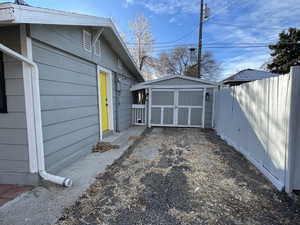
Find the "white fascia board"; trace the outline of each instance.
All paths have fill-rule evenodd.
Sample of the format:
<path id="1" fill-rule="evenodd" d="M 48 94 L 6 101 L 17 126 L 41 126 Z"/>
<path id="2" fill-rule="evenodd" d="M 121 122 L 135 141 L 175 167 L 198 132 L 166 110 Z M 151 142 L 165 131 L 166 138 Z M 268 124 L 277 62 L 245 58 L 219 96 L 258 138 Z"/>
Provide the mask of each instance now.
<path id="1" fill-rule="evenodd" d="M 214 88 L 217 86 L 207 85 L 152 85 L 151 88 L 156 89 L 154 88 L 169 89 L 197 89 L 210 88 Z"/>
<path id="2" fill-rule="evenodd" d="M 216 82 L 208 81 L 200 78 L 196 78 L 180 75 L 169 75 L 158 79 L 147 81 L 140 84 L 145 85 L 150 84 L 158 82 L 172 79 L 176 78 L 180 78 L 180 79 L 193 81 L 200 82 L 213 85 L 216 85 Z"/>
<path id="3" fill-rule="evenodd" d="M 139 90 L 146 89 L 150 88 L 151 86 L 137 85 L 133 86 L 130 90 L 131 91 L 135 91 Z"/>
<path id="4" fill-rule="evenodd" d="M 0 23 L 11 22 L 13 22 L 15 20 L 14 9 L 12 8 L 0 8 Z"/>
<path id="5" fill-rule="evenodd" d="M 154 89 L 196 89 L 211 88 L 215 88 L 218 86 L 210 85 L 148 85 L 150 86 L 144 85 L 138 85 L 134 86 L 129 90 L 134 91 L 145 89 L 151 88 Z"/>
<path id="6" fill-rule="evenodd" d="M 182 79 L 194 81 L 199 82 L 210 84 L 215 85 L 216 83 L 216 82 L 205 80 L 207 79 L 197 78 L 185 76 L 175 76 Z"/>
<path id="7" fill-rule="evenodd" d="M 168 76 L 164 76 L 164 77 L 148 81 L 141 83 L 141 85 L 145 85 L 150 84 L 161 81 L 172 79 L 180 76 L 169 75 Z"/>
<path id="8" fill-rule="evenodd" d="M 59 25 L 67 25 L 82 26 L 111 27 L 111 20 L 107 18 L 91 16 L 87 15 L 80 14 L 67 12 L 56 10 L 39 8 L 37 7 L 33 7 L 18 5 L 10 3 L 6 3 L 4 4 L 0 4 L 0 21 L 10 21 L 11 23 L 22 24 L 26 23 L 31 24 L 36 24 Z"/>
<path id="9" fill-rule="evenodd" d="M 101 26 L 106 27 L 104 26 L 110 27 L 110 20 L 106 18 L 91 16 L 74 13 L 67 12 L 56 10 L 25 6 L 11 4 L 11 7 L 13 7 L 15 16 L 15 23 L 23 23 L 38 24 L 61 25 L 65 25 L 88 26 Z"/>

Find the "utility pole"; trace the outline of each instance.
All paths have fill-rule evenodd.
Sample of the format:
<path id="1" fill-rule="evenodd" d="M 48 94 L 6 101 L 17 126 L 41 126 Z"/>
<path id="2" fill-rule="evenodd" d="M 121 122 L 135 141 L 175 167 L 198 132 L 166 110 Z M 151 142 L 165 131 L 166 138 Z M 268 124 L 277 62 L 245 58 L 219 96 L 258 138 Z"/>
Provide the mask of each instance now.
<path id="1" fill-rule="evenodd" d="M 201 0 L 200 5 L 200 16 L 199 33 L 198 50 L 198 75 L 200 79 L 201 75 L 201 65 L 202 57 L 201 59 L 202 55 L 202 41 L 203 27 L 203 23 L 204 15 L 203 17 L 204 11 L 204 0 Z"/>

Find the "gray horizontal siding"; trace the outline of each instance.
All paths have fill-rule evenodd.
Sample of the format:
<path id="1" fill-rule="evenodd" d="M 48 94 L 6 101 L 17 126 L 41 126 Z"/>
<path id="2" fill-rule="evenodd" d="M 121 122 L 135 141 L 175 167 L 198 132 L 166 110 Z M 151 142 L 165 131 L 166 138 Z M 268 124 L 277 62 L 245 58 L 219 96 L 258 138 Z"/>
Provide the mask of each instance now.
<path id="1" fill-rule="evenodd" d="M 22 112 L 20 113 L 16 113 L 0 114 L 0 129 L 6 129 L 4 128 L 11 129 L 25 129 L 27 128 L 26 121 L 26 114 Z"/>
<path id="2" fill-rule="evenodd" d="M 24 160 L 27 161 L 28 159 L 28 147 L 22 144 L 19 145 L 15 144 L 0 144 L 0 150 L 1 148 L 0 155 L 0 159 L 3 160 L 15 160 L 20 161 Z"/>
<path id="3" fill-rule="evenodd" d="M 126 130 L 130 127 L 132 123 L 131 118 L 132 120 L 132 112 L 133 96 L 131 90 L 130 92 L 130 87 L 136 82 L 134 78 L 135 77 L 128 77 L 126 78 L 122 76 L 118 75 L 119 81 L 119 90 L 117 94 L 118 96 L 118 114 L 117 112 L 118 120 L 118 127 L 120 131 Z"/>
<path id="4" fill-rule="evenodd" d="M 24 84 L 23 79 L 19 78 L 6 78 L 6 84 L 5 82 L 6 88 L 6 94 L 9 96 L 24 96 Z"/>
<path id="5" fill-rule="evenodd" d="M 15 96 L 7 95 L 7 104 L 8 112 L 14 113 L 18 112 L 21 113 L 25 113 L 25 100 L 24 96 Z"/>
<path id="6" fill-rule="evenodd" d="M 40 63 L 39 65 L 39 69 L 45 72 L 41 74 L 40 75 L 40 80 L 41 80 L 70 83 L 70 84 L 89 85 L 94 86 L 98 85 L 95 82 L 95 77 L 93 76 L 86 76 L 91 74 L 82 74 L 76 71 L 67 70 L 62 68 L 55 67 Z M 72 79 L 69 78 L 72 77 Z"/>
<path id="7" fill-rule="evenodd" d="M 86 27 L 70 26 L 43 25 L 42 25 L 31 25 L 31 37 L 37 40 L 48 44 L 71 54 L 95 63 L 105 67 L 113 71 L 123 74 L 130 75 L 130 73 L 126 67 L 126 66 L 123 62 L 123 67 L 118 66 L 118 49 L 112 49 L 109 43 L 102 34 L 100 38 L 101 46 L 101 56 L 97 56 L 92 52 L 88 52 L 83 49 L 83 37 L 82 30 L 85 29 L 95 32 L 97 30 L 93 30 Z M 59 64 L 55 65 L 59 68 L 63 68 L 65 67 Z M 85 72 L 84 68 L 81 72 Z"/>
<path id="8" fill-rule="evenodd" d="M 5 75 L 6 79 L 13 78 L 11 79 L 21 78 L 22 80 L 23 76 L 22 67 L 22 63 L 18 61 L 14 60 L 16 61 L 13 61 L 5 62 Z M 5 55 L 4 60 L 9 56 Z"/>
<path id="9" fill-rule="evenodd" d="M 98 116 L 99 112 L 98 111 L 98 106 L 93 106 L 89 107 L 81 107 L 74 109 L 75 108 L 61 109 L 49 111 L 42 111 L 42 117 L 43 125 L 46 126 L 67 121 L 79 119 L 84 117 L 93 116 Z"/>
<path id="10" fill-rule="evenodd" d="M 49 110 L 54 110 L 66 108 L 73 108 L 76 110 L 75 108 L 82 107 L 91 106 L 95 106 L 95 105 L 97 101 L 97 96 L 66 96 L 62 95 L 62 96 L 57 95 L 55 96 L 41 96 L 41 105 L 42 111 Z M 73 91 L 76 92 L 76 90 Z"/>
<path id="11" fill-rule="evenodd" d="M 30 185 L 37 185 L 39 182 L 39 177 L 35 174 L 30 173 L 26 172 L 14 172 L 4 171 L 0 171 L 0 184 L 11 184 Z"/>
<path id="12" fill-rule="evenodd" d="M 10 56 L 4 54 L 4 70 L 6 89 L 8 113 L 1 113 L 0 116 L 0 183 L 15 183 L 20 184 L 24 183 L 28 184 L 31 181 L 26 181 L 25 177 L 27 177 L 29 170 L 27 132 L 24 91 L 23 80 L 22 63 Z M 0 43 L 5 45 L 20 53 L 20 34 L 18 26 L 12 26 L 8 27 L 0 27 Z"/>
<path id="13" fill-rule="evenodd" d="M 46 165 L 49 169 L 51 171 L 58 171 L 67 165 L 72 163 L 73 162 L 78 158 L 90 152 L 92 147 L 98 140 L 98 136 L 94 134 L 86 138 L 82 139 L 78 142 L 74 143 L 74 144 L 67 147 L 65 149 L 62 153 L 58 154 L 51 154 L 46 157 Z"/>
<path id="14" fill-rule="evenodd" d="M 48 95 L 52 96 L 56 95 L 63 96 L 74 96 L 72 95 L 81 96 L 95 96 L 96 91 L 97 93 L 97 88 L 94 86 L 80 84 L 66 83 L 54 81 L 50 81 L 40 80 L 41 95 L 47 96 Z"/>
<path id="15" fill-rule="evenodd" d="M 60 136 L 45 142 L 44 146 L 46 150 L 45 155 L 47 156 L 54 153 L 59 154 L 60 154 L 60 151 L 64 151 L 67 147 L 72 145 L 83 139 L 84 139 L 92 135 L 96 135 L 99 131 L 99 129 L 98 125 L 94 125 L 92 126 L 86 127 L 79 129 L 81 130 L 72 131 L 62 136 Z"/>
<path id="16" fill-rule="evenodd" d="M 67 134 L 72 133 L 85 127 L 88 127 L 93 125 L 97 125 L 98 115 L 94 115 L 96 116 L 88 116 L 83 118 L 72 120 L 66 122 L 62 122 L 56 123 L 52 125 L 46 126 L 43 127 L 43 133 L 45 137 L 44 140 L 47 141 L 51 139 L 54 139 Z"/>
<path id="17" fill-rule="evenodd" d="M 27 130 L 25 129 L 10 129 L 4 128 L 6 129 L 0 129 L 0 143 L 3 144 L 12 144 L 21 145 L 19 144 L 27 145 Z"/>
<path id="18" fill-rule="evenodd" d="M 10 160 L 6 159 L 4 160 L 0 160 L 0 171 L 11 172 L 19 172 L 21 173 L 28 170 L 29 164 L 29 162 L 24 160 Z"/>
<path id="19" fill-rule="evenodd" d="M 76 57 L 66 52 L 57 49 L 37 41 L 33 41 L 33 53 L 34 61 L 38 63 L 40 74 L 40 88 L 41 98 L 42 120 L 44 140 L 45 158 L 46 168 L 52 171 L 58 171 L 71 163 L 80 157 L 91 151 L 91 146 L 98 142 L 99 136 L 98 95 L 96 69 L 96 65 Z"/>
<path id="20" fill-rule="evenodd" d="M 60 69 L 64 71 L 69 71 L 75 73 L 81 74 L 82 75 L 86 75 L 94 77 L 95 75 L 95 68 L 94 64 L 87 62 L 69 54 L 54 48 L 48 46 L 38 42 L 34 41 L 34 43 L 35 49 L 34 49 L 36 57 L 35 60 L 38 63 L 42 65 L 47 65 L 56 69 Z"/>

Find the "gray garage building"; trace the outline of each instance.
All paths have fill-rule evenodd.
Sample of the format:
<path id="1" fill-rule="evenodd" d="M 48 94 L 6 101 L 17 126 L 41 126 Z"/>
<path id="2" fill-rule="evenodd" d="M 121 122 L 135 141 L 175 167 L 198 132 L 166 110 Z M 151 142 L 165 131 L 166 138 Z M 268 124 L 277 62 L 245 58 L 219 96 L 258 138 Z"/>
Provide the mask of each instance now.
<path id="1" fill-rule="evenodd" d="M 182 127 L 192 127 L 211 128 L 212 126 L 213 111 L 215 82 L 209 81 L 205 79 L 201 79 L 184 76 L 166 76 L 162 78 L 141 83 L 135 85 L 130 89 L 135 93 L 136 99 L 136 104 L 133 105 L 132 120 L 135 124 L 146 124 L 150 127 L 155 126 Z"/>

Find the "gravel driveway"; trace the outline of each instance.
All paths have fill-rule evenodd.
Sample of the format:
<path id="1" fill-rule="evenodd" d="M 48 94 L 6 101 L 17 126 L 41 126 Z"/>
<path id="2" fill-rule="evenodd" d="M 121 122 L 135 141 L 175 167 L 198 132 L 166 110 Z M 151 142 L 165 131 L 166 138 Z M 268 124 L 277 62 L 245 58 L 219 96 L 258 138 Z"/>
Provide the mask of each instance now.
<path id="1" fill-rule="evenodd" d="M 103 174 L 99 174 L 97 180 L 72 208 L 66 209 L 65 215 L 57 222 L 61 225 L 97 224 L 106 225 L 194 225 L 199 224 L 258 225 L 300 224 L 300 218 L 299 205 L 290 200 L 285 194 L 279 192 L 242 156 L 218 137 L 213 131 L 200 129 L 154 128 L 147 131 L 144 137 L 139 140 L 135 147 L 130 149 Z"/>

